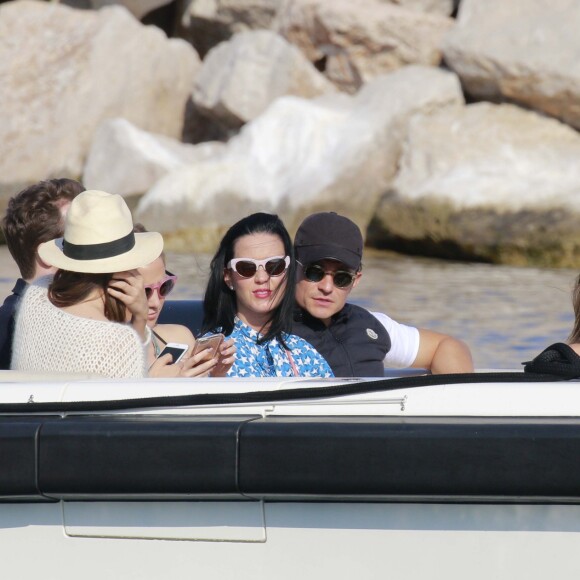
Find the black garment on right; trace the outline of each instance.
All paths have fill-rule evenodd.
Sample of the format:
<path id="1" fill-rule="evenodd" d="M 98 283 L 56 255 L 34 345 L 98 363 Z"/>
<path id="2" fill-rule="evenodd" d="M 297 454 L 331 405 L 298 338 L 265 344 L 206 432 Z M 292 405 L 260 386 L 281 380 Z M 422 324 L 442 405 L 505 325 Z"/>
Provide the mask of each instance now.
<path id="1" fill-rule="evenodd" d="M 308 341 L 327 360 L 336 377 L 384 377 L 384 359 L 391 346 L 390 336 L 384 327 L 370 312 L 356 305 L 346 304 L 341 311 L 333 316 L 330 326 L 326 327 L 319 319 L 313 317 L 303 309 L 297 308 L 294 314 L 292 333 L 297 335 Z"/>
<path id="2" fill-rule="evenodd" d="M 568 344 L 562 343 L 555 343 L 548 347 L 538 355 L 531 361 L 524 362 L 524 371 L 527 373 L 534 373 L 559 376 L 568 379 L 576 379 L 580 378 L 580 357 Z"/>
<path id="3" fill-rule="evenodd" d="M 5 370 L 10 369 L 12 349 L 12 345 L 15 323 L 15 318 L 17 307 L 24 292 L 27 287 L 27 283 L 21 278 L 17 280 L 11 294 L 7 297 L 0 308 L 0 369 Z"/>

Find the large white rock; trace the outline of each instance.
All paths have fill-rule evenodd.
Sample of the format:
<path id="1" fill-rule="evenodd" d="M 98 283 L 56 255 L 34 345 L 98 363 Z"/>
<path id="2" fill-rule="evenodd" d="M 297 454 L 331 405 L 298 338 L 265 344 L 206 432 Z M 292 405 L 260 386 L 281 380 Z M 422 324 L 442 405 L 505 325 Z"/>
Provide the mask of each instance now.
<path id="1" fill-rule="evenodd" d="M 212 156 L 225 146 L 221 143 L 205 143 L 197 146 L 185 144 L 171 138 L 150 133 L 137 128 L 125 119 L 117 118 L 104 121 L 97 130 L 89 152 L 83 175 L 83 182 L 87 189 L 97 189 L 126 196 L 142 194 L 150 188 L 162 177 L 169 172 Z"/>
<path id="2" fill-rule="evenodd" d="M 137 19 L 141 19 L 150 12 L 168 4 L 173 0 L 91 0 L 94 8 L 100 8 L 111 5 L 121 5 L 127 8 Z"/>
<path id="3" fill-rule="evenodd" d="M 347 214 L 365 230 L 381 194 L 395 175 L 400 149 L 409 118 L 416 113 L 449 106 L 460 106 L 463 102 L 457 76 L 429 67 L 412 66 L 375 80 L 367 85 L 354 97 L 338 94 L 307 100 L 296 97 L 283 97 L 277 100 L 260 116 L 243 127 L 239 135 L 231 139 L 224 151 L 203 162 L 170 173 L 159 181 L 141 200 L 137 209 L 137 218 L 165 233 L 169 246 L 193 247 L 197 250 L 213 251 L 225 228 L 249 213 L 260 210 L 274 211 L 282 216 L 289 229 L 293 230 L 304 217 L 313 211 L 332 210 Z"/>
<path id="4" fill-rule="evenodd" d="M 519 103 L 557 117 L 580 129 L 580 34 L 580 2 L 573 0 L 511 0 L 507 2 L 500 0 L 462 0 L 457 25 L 446 38 L 444 50 L 446 63 L 458 73 L 466 90 L 476 98 L 497 100 L 504 99 Z"/>
<path id="5" fill-rule="evenodd" d="M 428 115 L 417 116 L 411 121 L 399 172 L 391 188 L 380 204 L 371 235 L 372 243 L 391 247 L 411 245 L 449 257 L 466 257 L 502 262 L 578 266 L 580 241 L 578 201 L 580 194 L 580 135 L 562 123 L 513 106 L 478 103 L 462 109 L 444 110 Z"/>
<path id="6" fill-rule="evenodd" d="M 398 5 L 406 9 L 443 15 L 451 15 L 454 9 L 455 5 L 460 0 L 382 0 L 383 2 Z"/>
<path id="7" fill-rule="evenodd" d="M 181 4 L 180 34 L 191 42 L 202 55 L 220 42 L 227 39 L 234 33 L 250 30 L 265 29 L 271 28 L 280 9 L 287 0 L 183 0 Z"/>
<path id="8" fill-rule="evenodd" d="M 312 62 L 317 62 L 319 67 L 324 69 L 326 76 L 342 89 L 352 92 L 373 78 L 409 64 L 439 65 L 441 58 L 441 45 L 445 35 L 453 25 L 454 20 L 445 16 L 409 10 L 378 0 L 334 0 L 330 2 L 323 0 L 293 0 L 279 17 L 278 24 L 280 32 L 303 51 Z"/>
<path id="9" fill-rule="evenodd" d="M 309 98 L 337 90 L 323 75 L 321 75 L 301 52 L 276 33 L 266 30 L 237 33 L 230 41 L 222 43 L 208 53 L 195 80 L 193 98 L 197 107 L 208 115 L 217 119 L 228 127 L 238 127 L 262 113 L 275 98 L 285 95 L 295 95 Z"/>
<path id="10" fill-rule="evenodd" d="M 287 12 L 292 9 L 294 4 L 300 4 L 299 0 L 183 0 L 179 5 L 181 11 L 180 26 L 180 33 L 191 42 L 203 54 L 223 40 L 227 40 L 234 33 L 248 30 L 267 29 L 278 30 L 280 20 L 285 20 Z M 381 9 L 381 4 L 389 4 L 409 11 L 444 16 L 451 15 L 458 0 L 372 0 L 372 6 L 377 8 L 376 14 L 366 10 L 365 18 L 369 20 L 384 19 L 385 13 Z M 326 4 L 329 10 L 342 10 L 342 4 L 334 0 L 320 0 L 320 4 Z M 346 0 L 356 9 L 369 5 L 369 0 Z M 412 34 L 411 38 L 415 39 L 414 31 L 410 30 Z M 424 27 L 419 19 L 418 26 Z M 402 36 L 399 42 L 405 42 Z M 419 36 L 423 32 L 419 30 Z"/>
<path id="11" fill-rule="evenodd" d="M 62 3 L 73 7 L 99 9 L 106 6 L 117 5 L 125 6 L 137 19 L 141 19 L 150 12 L 168 4 L 173 0 L 61 0 Z M 414 2 L 418 0 L 411 0 Z"/>
<path id="12" fill-rule="evenodd" d="M 109 7 L 96 12 L 78 10 L 52 3 L 24 1 L 0 5 L 0 186 L 32 182 L 52 176 L 80 176 L 95 129 L 106 118 L 121 116 L 142 129 L 178 138 L 182 131 L 185 105 L 191 92 L 192 81 L 199 64 L 195 51 L 182 40 L 170 40 L 157 28 L 143 26 L 122 7 Z"/>
<path id="13" fill-rule="evenodd" d="M 243 30 L 269 28 L 278 11 L 286 0 L 185 0 L 184 5 L 183 16 L 186 24 L 188 18 L 197 18 L 209 21 L 216 21 L 231 28 L 231 32 L 235 32 Z"/>

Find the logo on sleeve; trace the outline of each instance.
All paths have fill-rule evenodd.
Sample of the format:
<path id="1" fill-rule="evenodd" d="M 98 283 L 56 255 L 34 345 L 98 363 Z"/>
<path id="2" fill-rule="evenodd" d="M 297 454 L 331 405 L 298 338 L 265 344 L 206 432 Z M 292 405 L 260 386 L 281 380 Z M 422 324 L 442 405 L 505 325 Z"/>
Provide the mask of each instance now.
<path id="1" fill-rule="evenodd" d="M 366 331 L 367 335 L 372 339 L 375 340 L 378 338 L 378 334 L 373 330 L 371 328 L 367 328 Z"/>

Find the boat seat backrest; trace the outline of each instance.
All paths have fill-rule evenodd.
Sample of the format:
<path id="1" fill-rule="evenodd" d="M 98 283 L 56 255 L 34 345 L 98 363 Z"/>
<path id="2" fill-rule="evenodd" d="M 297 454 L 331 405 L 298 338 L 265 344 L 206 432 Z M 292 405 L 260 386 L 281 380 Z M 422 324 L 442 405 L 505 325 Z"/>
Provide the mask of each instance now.
<path id="1" fill-rule="evenodd" d="M 203 318 L 203 304 L 202 300 L 167 300 L 159 316 L 158 322 L 162 324 L 179 324 L 187 326 L 195 337 L 199 335 L 201 329 Z"/>

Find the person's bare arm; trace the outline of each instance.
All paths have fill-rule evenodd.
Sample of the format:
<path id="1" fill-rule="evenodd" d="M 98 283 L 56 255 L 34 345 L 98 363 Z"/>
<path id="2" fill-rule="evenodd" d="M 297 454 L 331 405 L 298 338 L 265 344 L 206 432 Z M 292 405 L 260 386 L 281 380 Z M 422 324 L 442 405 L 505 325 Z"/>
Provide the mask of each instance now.
<path id="1" fill-rule="evenodd" d="M 195 343 L 195 339 L 189 328 L 183 325 L 175 324 L 158 324 L 153 329 L 163 340 L 166 343 L 172 342 L 186 344 L 192 349 Z"/>
<path id="2" fill-rule="evenodd" d="M 470 350 L 466 344 L 448 335 L 424 329 L 419 329 L 420 341 L 418 354 L 412 366 L 416 368 L 423 368 L 430 369 L 433 374 L 456 373 L 469 373 L 474 371 L 473 362 Z"/>

